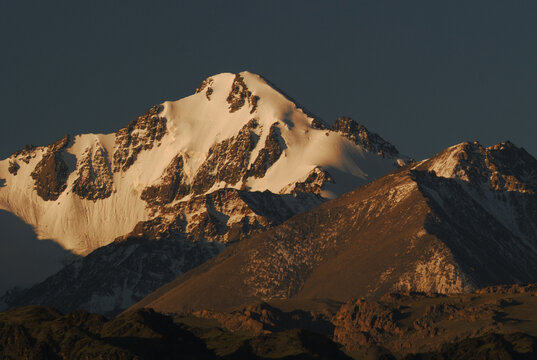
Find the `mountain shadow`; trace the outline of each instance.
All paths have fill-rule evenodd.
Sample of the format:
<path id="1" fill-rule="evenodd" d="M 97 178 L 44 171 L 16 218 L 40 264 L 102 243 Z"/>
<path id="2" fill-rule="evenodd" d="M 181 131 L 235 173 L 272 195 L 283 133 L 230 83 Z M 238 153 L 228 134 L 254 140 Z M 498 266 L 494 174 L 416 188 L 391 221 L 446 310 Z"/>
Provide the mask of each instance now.
<path id="1" fill-rule="evenodd" d="M 65 264 L 75 259 L 76 256 L 53 241 L 51 240 L 39 240 L 32 227 L 14 215 L 6 211 L 0 210 L 0 296 L 13 287 L 27 287 L 43 280 L 47 277 L 61 269 Z"/>

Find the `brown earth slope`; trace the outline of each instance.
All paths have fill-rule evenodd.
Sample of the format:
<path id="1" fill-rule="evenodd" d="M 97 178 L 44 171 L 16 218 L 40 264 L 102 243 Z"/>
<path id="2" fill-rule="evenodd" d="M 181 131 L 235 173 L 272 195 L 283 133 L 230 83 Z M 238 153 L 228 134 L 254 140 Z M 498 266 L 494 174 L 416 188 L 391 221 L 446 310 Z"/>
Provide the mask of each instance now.
<path id="1" fill-rule="evenodd" d="M 205 309 L 221 310 L 260 300 L 326 298 L 344 302 L 354 297 L 377 298 L 390 291 L 422 291 L 440 293 L 461 293 L 490 285 L 537 281 L 537 161 L 524 150 L 506 142 L 487 148 L 475 143 L 463 143 L 449 148 L 432 158 L 402 169 L 327 203 L 311 211 L 297 215 L 276 228 L 230 247 L 224 253 L 166 285 L 136 304 L 133 308 L 150 307 L 163 312 L 172 312 Z"/>

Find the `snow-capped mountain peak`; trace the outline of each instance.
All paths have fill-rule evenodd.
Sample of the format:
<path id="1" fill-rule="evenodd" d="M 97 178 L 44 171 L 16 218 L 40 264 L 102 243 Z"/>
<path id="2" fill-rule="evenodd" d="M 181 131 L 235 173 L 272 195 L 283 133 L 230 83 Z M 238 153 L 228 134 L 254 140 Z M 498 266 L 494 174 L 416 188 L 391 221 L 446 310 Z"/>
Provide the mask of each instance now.
<path id="1" fill-rule="evenodd" d="M 50 146 L 25 149 L 0 162 L 0 178 L 5 180 L 5 186 L 0 189 L 0 207 L 12 212 L 34 227 L 40 237 L 52 239 L 77 253 L 85 254 L 133 231 L 137 224 L 159 217 L 164 223 L 176 221 L 176 210 L 182 202 L 187 202 L 221 189 L 234 189 L 238 191 L 268 191 L 274 194 L 308 193 L 326 199 L 338 196 L 391 171 L 408 161 L 408 157 L 400 155 L 394 147 L 349 118 L 340 118 L 332 128 L 311 116 L 260 76 L 247 72 L 237 74 L 223 73 L 205 79 L 193 95 L 174 101 L 168 101 L 153 107 L 114 134 L 87 134 L 63 138 Z M 232 216 L 224 222 L 226 229 L 240 219 Z"/>

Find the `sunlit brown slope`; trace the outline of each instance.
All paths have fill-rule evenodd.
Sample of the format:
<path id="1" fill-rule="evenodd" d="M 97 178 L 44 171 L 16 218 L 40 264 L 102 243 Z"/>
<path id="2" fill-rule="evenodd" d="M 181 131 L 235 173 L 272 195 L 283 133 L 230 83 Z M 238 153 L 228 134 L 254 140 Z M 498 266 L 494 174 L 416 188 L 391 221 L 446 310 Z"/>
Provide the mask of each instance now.
<path id="1" fill-rule="evenodd" d="M 206 308 L 223 309 L 247 303 L 254 300 L 324 298 L 345 301 L 353 297 L 377 297 L 391 290 L 413 290 L 444 293 L 463 292 L 493 284 L 537 281 L 537 161 L 524 150 L 506 142 L 486 149 L 476 143 L 463 143 L 447 149 L 431 159 L 409 166 L 325 204 L 312 211 L 297 215 L 274 229 L 228 248 L 224 253 L 163 287 L 134 306 L 149 307 L 166 312 Z"/>

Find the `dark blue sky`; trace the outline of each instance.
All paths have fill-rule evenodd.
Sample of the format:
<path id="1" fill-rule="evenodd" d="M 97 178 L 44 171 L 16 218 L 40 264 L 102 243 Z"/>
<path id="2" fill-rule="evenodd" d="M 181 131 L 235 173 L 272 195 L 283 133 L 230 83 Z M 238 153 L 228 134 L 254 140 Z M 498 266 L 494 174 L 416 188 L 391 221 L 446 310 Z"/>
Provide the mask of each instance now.
<path id="1" fill-rule="evenodd" d="M 324 120 L 331 123 L 338 115 L 349 115 L 396 145 L 401 151 L 417 158 L 427 157 L 450 145 L 467 140 L 478 140 L 487 145 L 508 139 L 537 156 L 537 1 L 344 1 L 202 1 L 194 2 L 124 1 L 122 5 L 114 1 L 42 1 L 2 0 L 0 4 L 0 97 L 1 119 L 0 158 L 4 157 L 28 143 L 47 144 L 67 133 L 112 132 L 125 125 L 151 105 L 190 95 L 205 77 L 221 72 L 249 70 L 263 75 Z"/>

